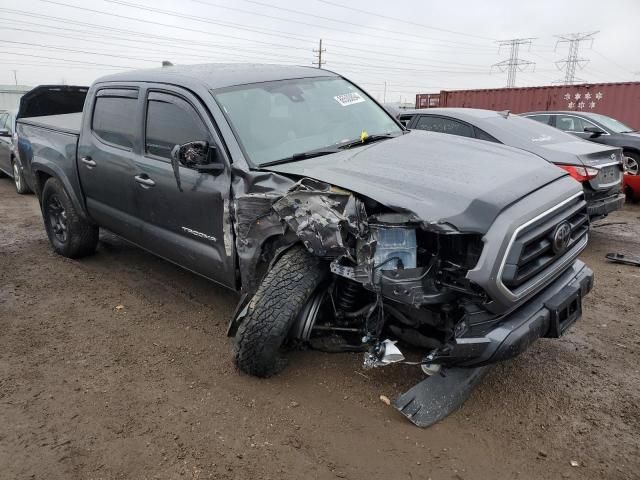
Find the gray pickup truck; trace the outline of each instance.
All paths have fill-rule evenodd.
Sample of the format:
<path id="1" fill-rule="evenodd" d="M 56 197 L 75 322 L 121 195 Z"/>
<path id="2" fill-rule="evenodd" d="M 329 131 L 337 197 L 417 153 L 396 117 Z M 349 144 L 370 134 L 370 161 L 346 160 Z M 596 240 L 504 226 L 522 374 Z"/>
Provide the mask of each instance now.
<path id="1" fill-rule="evenodd" d="M 82 113 L 24 118 L 18 121 L 19 152 L 40 201 L 47 234 L 56 253 L 73 258 L 93 253 L 97 245 L 100 226 L 149 251 L 241 294 L 228 330 L 235 338 L 234 360 L 241 371 L 265 378 L 285 367 L 287 350 L 296 347 L 363 352 L 365 368 L 408 362 L 422 368 L 427 378 L 396 399 L 394 406 L 419 426 L 432 424 L 461 404 L 490 364 L 515 356 L 540 337 L 560 337 L 581 315 L 581 300 L 592 288 L 593 274 L 577 257 L 587 244 L 589 221 L 581 186 L 564 171 L 523 150 L 442 134 L 407 130 L 362 89 L 335 73 L 311 68 L 262 65 L 198 65 L 129 72 L 101 78 L 89 89 Z"/>

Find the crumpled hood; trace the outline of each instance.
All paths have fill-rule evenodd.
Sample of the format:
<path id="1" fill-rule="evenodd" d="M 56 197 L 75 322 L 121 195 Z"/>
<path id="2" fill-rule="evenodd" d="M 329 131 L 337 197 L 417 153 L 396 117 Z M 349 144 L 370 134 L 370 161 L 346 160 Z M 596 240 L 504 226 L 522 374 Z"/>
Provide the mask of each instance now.
<path id="1" fill-rule="evenodd" d="M 399 137 L 349 149 L 338 153 L 301 161 L 266 167 L 270 171 L 316 179 L 368 197 L 394 210 L 411 212 L 425 222 L 448 223 L 461 231 L 485 233 L 501 211 L 524 196 L 565 175 L 564 171 L 550 164 L 539 157 L 521 150 L 488 142 L 423 131 L 413 131 Z M 581 188 L 576 182 L 576 192 Z"/>

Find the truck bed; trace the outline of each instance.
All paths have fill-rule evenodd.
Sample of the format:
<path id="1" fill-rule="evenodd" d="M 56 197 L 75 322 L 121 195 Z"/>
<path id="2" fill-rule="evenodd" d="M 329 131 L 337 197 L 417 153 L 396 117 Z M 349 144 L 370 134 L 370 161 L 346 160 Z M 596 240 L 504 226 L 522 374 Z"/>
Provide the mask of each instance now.
<path id="1" fill-rule="evenodd" d="M 58 115 L 51 115 L 45 116 L 20 118 L 18 121 L 21 123 L 75 135 L 79 135 L 81 127 L 82 116 L 82 112 L 74 113 Z"/>

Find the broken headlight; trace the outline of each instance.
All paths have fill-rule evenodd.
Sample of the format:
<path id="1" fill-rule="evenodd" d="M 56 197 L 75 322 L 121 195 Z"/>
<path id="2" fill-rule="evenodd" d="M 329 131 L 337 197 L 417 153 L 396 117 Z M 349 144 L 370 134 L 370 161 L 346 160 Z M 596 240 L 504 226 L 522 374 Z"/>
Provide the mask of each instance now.
<path id="1" fill-rule="evenodd" d="M 416 233 L 415 229 L 409 228 L 390 226 L 382 226 L 370 225 L 372 239 L 375 240 L 375 250 L 373 258 L 374 262 L 374 268 L 384 270 L 394 270 L 400 268 L 416 268 L 417 260 L 417 254 Z"/>

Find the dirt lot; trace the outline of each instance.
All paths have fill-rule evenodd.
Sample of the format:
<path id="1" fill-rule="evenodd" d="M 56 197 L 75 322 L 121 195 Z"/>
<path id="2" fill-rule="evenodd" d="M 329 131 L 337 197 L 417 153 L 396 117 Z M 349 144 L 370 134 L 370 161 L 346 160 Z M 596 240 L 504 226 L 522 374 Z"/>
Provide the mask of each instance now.
<path id="1" fill-rule="evenodd" d="M 262 381 L 239 374 L 231 364 L 231 341 L 225 337 L 226 324 L 236 303 L 235 295 L 105 234 L 95 257 L 73 262 L 53 254 L 48 246 L 35 196 L 16 196 L 8 178 L 0 181 L 0 479 L 71 479 L 150 478 L 289 479 L 367 478 L 372 479 L 640 479 L 640 333 L 638 296 L 640 268 L 606 263 L 603 257 L 609 251 L 640 253 L 640 207 L 629 206 L 606 221 L 625 221 L 629 224 L 595 228 L 583 259 L 596 271 L 596 287 L 584 304 L 585 316 L 561 341 L 542 340 L 520 357 L 495 367 L 461 410 L 430 429 L 420 430 L 378 399 L 381 393 L 392 398 L 421 378 L 416 368 L 400 367 L 362 372 L 360 354 L 298 353 L 284 375 Z"/>

